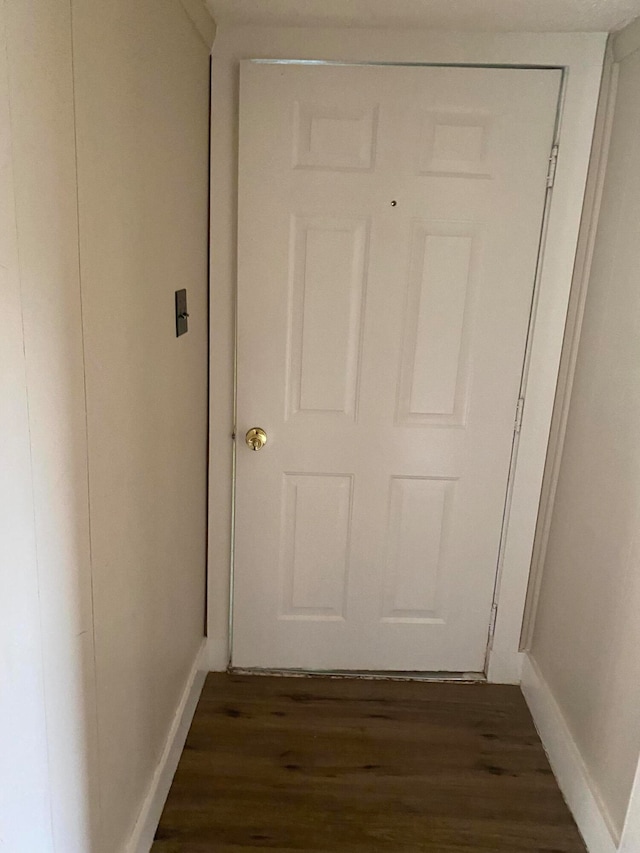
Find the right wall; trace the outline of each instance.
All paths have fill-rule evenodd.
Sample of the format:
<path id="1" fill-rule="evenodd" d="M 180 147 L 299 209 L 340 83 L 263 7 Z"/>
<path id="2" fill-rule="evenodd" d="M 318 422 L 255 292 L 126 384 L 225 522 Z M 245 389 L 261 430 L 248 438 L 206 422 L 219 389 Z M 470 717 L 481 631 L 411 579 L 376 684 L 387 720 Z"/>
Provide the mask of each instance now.
<path id="1" fill-rule="evenodd" d="M 614 837 L 622 831 L 640 750 L 640 96 L 640 27 L 637 22 L 619 38 L 619 75 L 609 154 L 561 464 L 530 653 L 556 701 L 579 750 Z"/>

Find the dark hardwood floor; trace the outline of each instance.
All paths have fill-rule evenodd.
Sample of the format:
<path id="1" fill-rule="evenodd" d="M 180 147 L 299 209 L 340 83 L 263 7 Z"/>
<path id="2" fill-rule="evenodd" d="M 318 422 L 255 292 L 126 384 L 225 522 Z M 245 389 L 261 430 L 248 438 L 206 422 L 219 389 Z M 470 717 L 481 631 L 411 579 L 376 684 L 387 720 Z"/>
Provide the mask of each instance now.
<path id="1" fill-rule="evenodd" d="M 412 851 L 483 853 L 533 851 L 543 853 L 582 853 L 586 850 L 559 791 L 519 688 L 509 686 L 315 678 L 285 678 L 215 674 L 208 677 L 156 836 L 151 853 L 227 853 L 260 850 L 284 853 L 408 853 Z"/>

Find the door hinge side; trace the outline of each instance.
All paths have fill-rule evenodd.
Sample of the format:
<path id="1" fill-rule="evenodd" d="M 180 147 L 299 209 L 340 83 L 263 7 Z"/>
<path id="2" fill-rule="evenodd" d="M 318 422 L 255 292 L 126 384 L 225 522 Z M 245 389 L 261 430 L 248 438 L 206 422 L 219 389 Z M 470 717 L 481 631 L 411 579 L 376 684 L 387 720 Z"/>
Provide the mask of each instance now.
<path id="1" fill-rule="evenodd" d="M 497 616 L 497 602 L 494 601 L 491 608 L 491 612 L 489 628 L 488 643 L 488 647 L 490 650 L 493 646 L 493 641 L 495 633 L 495 629 Z"/>
<path id="2" fill-rule="evenodd" d="M 554 187 L 559 148 L 559 144 L 553 144 L 549 158 L 549 163 L 547 177 L 547 181 L 546 185 L 548 189 Z"/>
<path id="3" fill-rule="evenodd" d="M 514 427 L 514 433 L 519 434 L 521 430 L 522 424 L 524 404 L 524 398 L 520 397 L 517 402 L 515 418 Z"/>

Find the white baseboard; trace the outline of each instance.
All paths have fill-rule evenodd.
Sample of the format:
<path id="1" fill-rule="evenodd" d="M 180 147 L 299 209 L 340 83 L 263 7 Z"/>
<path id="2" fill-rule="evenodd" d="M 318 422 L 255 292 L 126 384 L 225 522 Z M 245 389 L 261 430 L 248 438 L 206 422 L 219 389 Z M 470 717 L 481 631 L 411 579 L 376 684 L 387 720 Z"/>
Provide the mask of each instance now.
<path id="1" fill-rule="evenodd" d="M 637 853 L 640 849 L 640 761 L 639 761 L 636 773 L 629 805 L 622 834 L 621 841 L 619 848 L 619 853 Z"/>
<path id="2" fill-rule="evenodd" d="M 206 639 L 203 641 L 195 660 L 176 710 L 163 752 L 152 779 L 130 839 L 125 845 L 123 853 L 149 853 L 154 837 L 186 739 L 204 683 L 208 668 Z"/>
<path id="3" fill-rule="evenodd" d="M 590 853 L 616 853 L 617 843 L 611 828 L 612 823 L 597 793 L 596 788 L 556 700 L 534 661 L 527 653 L 524 657 L 521 687 L 558 783 Z"/>

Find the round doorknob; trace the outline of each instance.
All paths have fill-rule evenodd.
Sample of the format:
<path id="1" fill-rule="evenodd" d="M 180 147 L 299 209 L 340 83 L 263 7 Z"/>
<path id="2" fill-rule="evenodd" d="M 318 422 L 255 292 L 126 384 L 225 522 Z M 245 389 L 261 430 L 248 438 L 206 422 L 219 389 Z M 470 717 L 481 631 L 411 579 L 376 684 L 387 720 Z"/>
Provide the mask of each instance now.
<path id="1" fill-rule="evenodd" d="M 246 434 L 246 443 L 249 448 L 254 451 L 260 450 L 267 442 L 267 434 L 263 429 L 255 427 L 248 430 Z"/>

